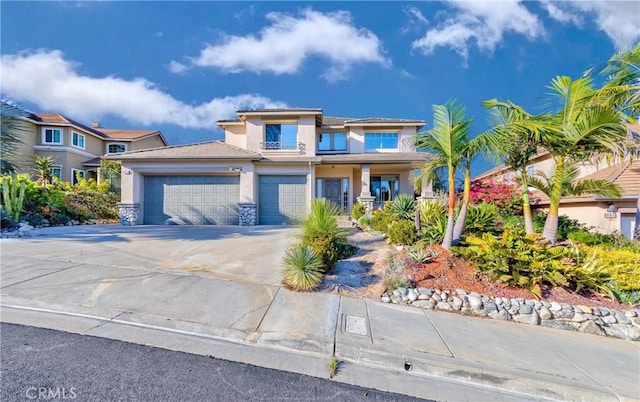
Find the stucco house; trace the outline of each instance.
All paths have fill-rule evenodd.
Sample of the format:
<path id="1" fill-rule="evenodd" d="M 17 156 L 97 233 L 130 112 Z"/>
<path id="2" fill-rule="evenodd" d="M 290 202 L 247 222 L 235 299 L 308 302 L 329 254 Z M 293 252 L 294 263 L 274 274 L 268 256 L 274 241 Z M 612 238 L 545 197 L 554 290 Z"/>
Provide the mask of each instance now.
<path id="1" fill-rule="evenodd" d="M 579 169 L 579 179 L 604 179 L 616 184 L 621 188 L 622 194 L 620 198 L 613 199 L 594 195 L 586 195 L 578 197 L 562 197 L 559 208 L 559 213 L 575 219 L 598 232 L 608 234 L 618 231 L 631 240 L 635 229 L 636 214 L 640 192 L 640 159 L 627 159 L 623 160 L 615 159 L 609 161 L 604 159 L 597 161 L 580 163 L 575 166 Z M 548 152 L 542 150 L 533 157 L 527 167 L 528 174 L 532 176 L 540 172 L 551 175 L 554 165 L 551 156 Z M 480 181 L 489 179 L 498 180 L 514 181 L 518 174 L 513 172 L 508 166 L 501 165 L 474 178 L 473 181 Z M 531 204 L 533 208 L 545 210 L 549 205 L 549 198 L 539 191 L 532 188 Z M 631 129 L 640 131 L 640 126 Z"/>
<path id="2" fill-rule="evenodd" d="M 126 130 L 101 128 L 97 122 L 87 126 L 63 115 L 55 113 L 39 114 L 30 113 L 28 117 L 24 118 L 26 131 L 21 137 L 22 143 L 19 148 L 16 156 L 12 160 L 20 172 L 33 173 L 34 156 L 50 156 L 54 159 L 53 176 L 63 181 L 75 182 L 77 176 L 97 179 L 101 156 L 115 154 L 128 151 L 166 146 L 167 142 L 160 131 L 154 130 Z"/>
<path id="3" fill-rule="evenodd" d="M 355 202 L 362 202 L 370 209 L 402 193 L 413 194 L 412 174 L 415 162 L 426 161 L 427 154 L 415 151 L 410 138 L 426 123 L 421 120 L 378 118 L 355 119 L 324 116 L 321 108 L 287 108 L 282 109 L 238 110 L 236 119 L 217 121 L 218 126 L 224 131 L 224 140 L 129 152 L 107 157 L 122 161 L 122 185 L 121 223 L 126 224 L 290 224 L 305 216 L 313 198 L 327 198 L 349 211 Z"/>

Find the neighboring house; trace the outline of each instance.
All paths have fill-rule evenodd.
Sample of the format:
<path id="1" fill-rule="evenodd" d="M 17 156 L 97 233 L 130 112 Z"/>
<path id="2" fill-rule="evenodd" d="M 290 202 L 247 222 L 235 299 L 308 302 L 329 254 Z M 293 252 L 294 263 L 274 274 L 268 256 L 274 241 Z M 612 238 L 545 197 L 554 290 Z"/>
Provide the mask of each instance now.
<path id="1" fill-rule="evenodd" d="M 618 160 L 608 161 L 604 159 L 593 162 L 584 162 L 577 164 L 580 179 L 605 179 L 620 186 L 622 193 L 621 198 L 613 199 L 592 195 L 588 195 L 577 197 L 563 197 L 560 204 L 559 213 L 577 220 L 601 233 L 621 232 L 626 238 L 632 238 L 634 233 L 637 207 L 640 194 L 640 160 Z M 542 150 L 533 157 L 527 167 L 527 171 L 530 176 L 534 176 L 538 172 L 544 172 L 547 176 L 552 173 L 554 166 L 551 156 L 548 152 Z M 487 179 L 513 181 L 517 178 L 518 174 L 513 172 L 508 166 L 501 165 L 474 178 L 473 182 Z M 549 205 L 549 198 L 539 191 L 532 188 L 531 205 L 535 208 L 546 209 Z M 634 126 L 631 130 L 640 132 L 640 127 Z"/>
<path id="2" fill-rule="evenodd" d="M 51 156 L 54 160 L 53 176 L 63 181 L 75 182 L 77 176 L 97 179 L 101 156 L 135 150 L 166 146 L 167 142 L 161 133 L 155 130 L 127 130 L 105 129 L 94 123 L 89 127 L 60 114 L 31 114 L 25 119 L 29 131 L 21 136 L 23 144 L 19 147 L 18 155 L 11 160 L 16 164 L 19 172 L 33 173 L 34 156 Z"/>
<path id="3" fill-rule="evenodd" d="M 323 116 L 322 109 L 287 109 L 239 110 L 237 119 L 217 121 L 218 126 L 224 130 L 225 140 L 125 153 L 107 158 L 123 161 L 121 220 L 124 224 L 289 224 L 305 216 L 313 198 L 325 198 L 334 202 L 348 212 L 357 201 L 372 208 L 394 198 L 401 193 L 414 194 L 412 175 L 415 162 L 425 161 L 427 154 L 415 151 L 410 138 L 426 123 L 421 120 L 379 118 L 355 119 Z"/>

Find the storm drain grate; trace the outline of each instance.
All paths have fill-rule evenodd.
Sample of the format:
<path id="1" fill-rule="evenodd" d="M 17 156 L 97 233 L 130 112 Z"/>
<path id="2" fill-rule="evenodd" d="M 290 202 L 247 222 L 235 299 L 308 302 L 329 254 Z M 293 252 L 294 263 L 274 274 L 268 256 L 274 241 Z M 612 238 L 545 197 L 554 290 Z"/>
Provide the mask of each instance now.
<path id="1" fill-rule="evenodd" d="M 345 332 L 351 334 L 361 335 L 366 336 L 367 334 L 367 322 L 365 317 L 346 315 L 345 318 Z"/>

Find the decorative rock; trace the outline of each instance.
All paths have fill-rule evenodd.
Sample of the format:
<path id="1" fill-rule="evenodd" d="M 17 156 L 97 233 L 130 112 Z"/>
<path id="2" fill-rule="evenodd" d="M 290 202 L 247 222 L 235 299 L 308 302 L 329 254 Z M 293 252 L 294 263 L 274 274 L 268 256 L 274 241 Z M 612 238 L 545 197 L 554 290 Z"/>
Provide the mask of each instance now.
<path id="1" fill-rule="evenodd" d="M 439 302 L 443 299 L 437 294 L 433 294 L 431 298 L 433 300 L 436 302 Z"/>
<path id="2" fill-rule="evenodd" d="M 585 315 L 581 313 L 575 313 L 572 319 L 571 320 L 572 322 L 581 323 L 587 321 L 587 317 L 585 317 Z"/>
<path id="3" fill-rule="evenodd" d="M 542 320 L 548 320 L 553 318 L 553 314 L 550 309 L 544 306 L 543 306 L 540 308 L 539 315 Z"/>
<path id="4" fill-rule="evenodd" d="M 435 294 L 440 295 L 442 294 L 442 290 L 437 288 L 434 290 Z"/>
<path id="5" fill-rule="evenodd" d="M 537 300 L 533 300 L 533 307 L 537 310 L 538 310 L 542 307 L 542 303 L 541 302 Z"/>
<path id="6" fill-rule="evenodd" d="M 394 290 L 393 293 L 394 296 L 401 297 L 402 295 L 402 291 L 401 293 L 400 288 L 398 288 Z"/>
<path id="7" fill-rule="evenodd" d="M 628 318 L 633 318 L 637 316 L 637 313 L 633 310 L 627 310 L 629 311 L 625 311 L 624 315 Z"/>
<path id="8" fill-rule="evenodd" d="M 423 308 L 431 308 L 434 306 L 427 300 L 417 300 L 413 302 L 412 301 L 412 306 Z"/>
<path id="9" fill-rule="evenodd" d="M 555 302 L 551 302 L 550 305 L 550 309 L 553 313 L 554 312 L 562 310 L 562 306 L 559 303 Z"/>
<path id="10" fill-rule="evenodd" d="M 617 324 L 617 320 L 615 316 L 613 315 L 607 315 L 602 317 L 602 321 L 606 324 L 610 324 L 609 325 L 613 324 Z"/>
<path id="11" fill-rule="evenodd" d="M 562 320 L 544 320 L 541 322 L 541 326 L 549 328 L 574 331 L 578 328 L 576 327 L 580 324 L 576 324 Z"/>
<path id="12" fill-rule="evenodd" d="M 598 335 L 603 335 L 605 334 L 603 330 L 593 321 L 588 320 L 582 323 L 581 323 L 579 327 L 579 331 L 584 333 Z"/>
<path id="13" fill-rule="evenodd" d="M 489 300 L 483 303 L 484 308 L 487 312 L 489 315 L 498 311 L 498 307 L 497 306 L 493 301 Z"/>
<path id="14" fill-rule="evenodd" d="M 495 312 L 491 312 L 488 314 L 491 318 L 503 320 L 508 320 L 512 319 L 512 316 L 506 309 L 502 308 Z"/>
<path id="15" fill-rule="evenodd" d="M 573 309 L 569 310 L 568 310 L 563 307 L 561 310 L 557 311 L 552 310 L 553 313 L 555 318 L 573 318 L 574 314 L 574 313 Z"/>
<path id="16" fill-rule="evenodd" d="M 455 289 L 455 291 L 459 298 L 460 297 L 467 296 L 468 293 L 465 290 L 461 289 Z"/>
<path id="17" fill-rule="evenodd" d="M 408 294 L 408 289 L 403 287 L 400 287 L 396 289 L 399 293 L 398 295 L 401 296 L 407 296 Z"/>
<path id="18" fill-rule="evenodd" d="M 463 305 L 463 300 L 460 298 L 455 296 L 453 297 L 452 298 L 452 304 L 455 309 L 460 310 Z"/>
<path id="19" fill-rule="evenodd" d="M 434 291 L 430 289 L 424 288 L 419 288 L 417 289 L 420 295 L 426 295 L 426 296 L 430 297 L 433 295 Z"/>
<path id="20" fill-rule="evenodd" d="M 482 294 L 481 299 L 483 303 L 485 302 L 492 301 L 492 299 L 485 295 L 483 295 Z"/>
<path id="21" fill-rule="evenodd" d="M 383 303 L 391 303 L 392 300 L 391 299 L 389 296 L 382 296 L 381 300 L 382 300 Z"/>
<path id="22" fill-rule="evenodd" d="M 430 298 L 431 297 L 425 294 L 419 294 L 417 299 L 420 300 L 429 300 Z"/>
<path id="23" fill-rule="evenodd" d="M 525 305 L 521 306 L 519 310 L 518 309 L 519 314 L 524 315 L 532 314 L 534 311 L 532 306 L 528 305 Z"/>
<path id="24" fill-rule="evenodd" d="M 472 292 L 467 295 L 472 296 L 479 298 L 482 296 L 478 293 L 476 292 Z"/>
<path id="25" fill-rule="evenodd" d="M 482 304 L 480 297 L 473 295 L 473 293 L 469 295 L 468 296 L 469 304 L 472 309 L 477 309 L 481 308 Z"/>
<path id="26" fill-rule="evenodd" d="M 610 336 L 613 336 L 624 339 L 628 339 L 634 341 L 640 341 L 640 330 L 632 326 L 617 324 L 612 325 L 604 328 L 605 333 Z"/>
<path id="27" fill-rule="evenodd" d="M 573 307 L 576 313 L 579 311 L 583 313 L 592 314 L 592 310 L 591 307 L 584 305 L 577 305 Z"/>
<path id="28" fill-rule="evenodd" d="M 502 305 L 507 309 L 509 309 L 511 306 L 511 301 L 507 298 L 502 298 Z"/>
<path id="29" fill-rule="evenodd" d="M 615 316 L 618 323 L 621 324 L 627 325 L 631 325 L 631 320 L 625 315 L 627 314 L 622 314 L 621 312 L 617 311 L 615 311 L 614 316 Z"/>
<path id="30" fill-rule="evenodd" d="M 453 310 L 453 308 L 449 303 L 441 301 L 442 302 L 438 302 L 436 306 L 435 305 L 436 309 L 440 310 L 444 310 L 449 311 Z"/>
<path id="31" fill-rule="evenodd" d="M 409 289 L 407 298 L 408 296 L 409 301 L 413 302 L 413 301 L 417 300 L 418 296 L 418 294 L 416 290 L 414 289 Z"/>
<path id="32" fill-rule="evenodd" d="M 531 306 L 522 306 L 524 307 L 528 307 L 532 310 L 530 314 L 523 314 L 515 315 L 513 316 L 513 320 L 517 322 L 524 323 L 532 325 L 539 325 L 540 323 L 540 318 L 536 311 L 531 308 Z"/>
<path id="33" fill-rule="evenodd" d="M 543 307 L 550 308 L 551 304 L 552 303 L 545 301 L 543 301 L 541 302 Z"/>
<path id="34" fill-rule="evenodd" d="M 533 307 L 535 306 L 534 300 L 526 300 L 525 302 L 525 306 L 526 305 Z"/>
<path id="35" fill-rule="evenodd" d="M 394 295 L 391 296 L 390 299 L 393 303 L 400 304 L 402 301 L 401 297 L 398 296 L 394 294 Z"/>
<path id="36" fill-rule="evenodd" d="M 609 315 L 610 314 L 610 310 L 605 307 L 600 307 L 596 308 L 599 310 L 601 316 L 604 317 Z"/>

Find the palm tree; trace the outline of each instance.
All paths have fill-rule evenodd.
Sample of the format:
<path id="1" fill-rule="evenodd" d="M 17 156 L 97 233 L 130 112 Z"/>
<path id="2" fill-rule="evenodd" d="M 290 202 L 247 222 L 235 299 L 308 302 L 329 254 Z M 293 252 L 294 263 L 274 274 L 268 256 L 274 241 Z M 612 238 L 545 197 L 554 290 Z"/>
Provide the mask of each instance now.
<path id="1" fill-rule="evenodd" d="M 10 160 L 15 154 L 18 148 L 22 142 L 20 137 L 29 130 L 23 118 L 29 116 L 28 112 L 14 104 L 9 99 L 0 99 L 0 141 L 1 145 L 0 150 L 0 174 L 11 174 L 16 172 L 16 166 Z"/>
<path id="2" fill-rule="evenodd" d="M 627 128 L 623 121 L 623 114 L 611 106 L 597 101 L 598 92 L 593 86 L 589 76 L 574 80 L 566 76 L 559 76 L 552 80 L 550 88 L 552 92 L 548 105 L 558 104 L 558 108 L 554 113 L 530 119 L 541 123 L 543 129 L 539 131 L 542 146 L 551 154 L 554 162 L 554 172 L 550 178 L 548 191 L 550 200 L 549 209 L 542 236 L 553 244 L 556 240 L 558 225 L 558 211 L 569 172 L 576 162 L 586 160 L 606 154 L 622 155 L 624 148 L 624 143 L 627 137 Z M 590 188 L 592 192 L 598 188 Z"/>
<path id="3" fill-rule="evenodd" d="M 529 182 L 531 186 L 539 190 L 550 198 L 554 190 L 555 180 L 560 179 L 560 193 L 562 197 L 573 196 L 579 196 L 587 194 L 593 194 L 613 198 L 617 198 L 621 196 L 621 191 L 620 187 L 606 180 L 596 180 L 588 179 L 578 180 L 579 172 L 578 168 L 571 166 L 565 166 L 561 173 L 556 169 L 553 175 L 548 175 L 543 172 L 537 172 L 539 177 L 530 178 Z"/>
<path id="4" fill-rule="evenodd" d="M 471 165 L 473 161 L 478 154 L 485 146 L 488 141 L 484 137 L 490 134 L 484 133 L 470 140 L 465 139 L 465 145 L 462 151 L 462 155 L 461 162 L 464 168 L 463 191 L 463 201 L 453 231 L 453 238 L 452 245 L 458 245 L 464 231 L 467 212 L 470 201 L 471 185 Z"/>
<path id="5" fill-rule="evenodd" d="M 455 174 L 462 158 L 471 121 L 470 119 L 465 119 L 465 109 L 461 102 L 455 99 L 447 102 L 443 105 L 434 105 L 434 127 L 427 132 L 417 133 L 414 138 L 414 144 L 416 148 L 423 149 L 433 154 L 432 158 L 420 166 L 423 175 L 432 176 L 436 170 L 447 168 L 448 195 L 448 217 L 447 228 L 442 245 L 446 250 L 452 245 L 456 196 L 455 189 Z"/>
<path id="6" fill-rule="evenodd" d="M 56 160 L 51 156 L 40 156 L 36 155 L 34 159 L 34 170 L 38 176 L 38 180 L 44 189 L 47 185 L 52 183 L 53 176 L 52 175 L 52 168 Z"/>
<path id="7" fill-rule="evenodd" d="M 481 103 L 490 110 L 490 119 L 492 127 L 484 138 L 487 143 L 483 146 L 496 160 L 500 160 L 514 171 L 519 173 L 518 181 L 521 186 L 522 207 L 526 233 L 531 234 L 535 232 L 534 228 L 530 203 L 527 166 L 532 157 L 537 153 L 538 136 L 536 134 L 537 130 L 531 130 L 528 125 L 522 126 L 519 122 L 529 120 L 532 115 L 519 106 L 509 101 L 501 101 L 494 99 Z"/>

